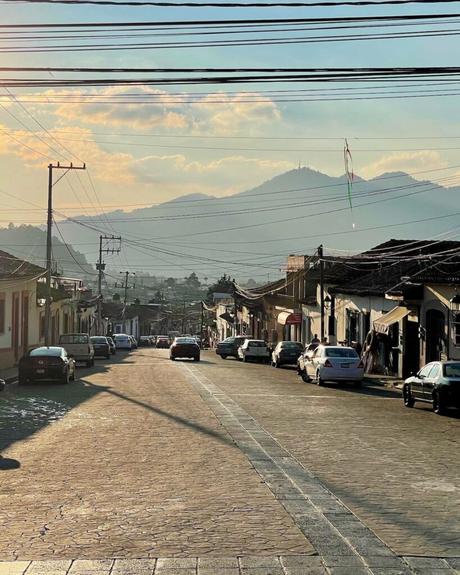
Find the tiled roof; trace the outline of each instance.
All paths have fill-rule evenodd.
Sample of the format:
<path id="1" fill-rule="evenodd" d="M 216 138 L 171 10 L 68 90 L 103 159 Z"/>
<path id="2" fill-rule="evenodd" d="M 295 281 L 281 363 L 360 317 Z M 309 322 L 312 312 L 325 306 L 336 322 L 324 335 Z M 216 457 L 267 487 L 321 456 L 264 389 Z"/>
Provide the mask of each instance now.
<path id="1" fill-rule="evenodd" d="M 20 278 L 24 279 L 39 276 L 47 271 L 43 268 L 35 265 L 25 260 L 20 259 L 9 253 L 0 250 L 0 280 L 12 280 Z"/>

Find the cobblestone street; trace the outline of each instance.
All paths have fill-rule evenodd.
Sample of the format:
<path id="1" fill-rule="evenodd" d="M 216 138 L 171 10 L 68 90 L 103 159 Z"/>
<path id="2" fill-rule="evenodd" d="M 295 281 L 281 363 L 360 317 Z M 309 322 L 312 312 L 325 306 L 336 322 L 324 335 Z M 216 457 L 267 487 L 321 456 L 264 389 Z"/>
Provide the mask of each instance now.
<path id="1" fill-rule="evenodd" d="M 79 380 L 69 385 L 10 386 L 0 399 L 0 446 L 4 457 L 17 461 L 18 469 L 1 470 L 0 574 L 99 575 L 190 574 L 217 575 L 338 574 L 455 573 L 460 555 L 458 439 L 460 420 L 455 413 L 440 418 L 425 408 L 404 409 L 399 393 L 382 387 L 319 387 L 301 382 L 294 371 L 221 359 L 206 351 L 200 364 L 168 361 L 166 350 L 144 349 L 110 362 L 98 362 L 94 369 L 79 369 Z"/>

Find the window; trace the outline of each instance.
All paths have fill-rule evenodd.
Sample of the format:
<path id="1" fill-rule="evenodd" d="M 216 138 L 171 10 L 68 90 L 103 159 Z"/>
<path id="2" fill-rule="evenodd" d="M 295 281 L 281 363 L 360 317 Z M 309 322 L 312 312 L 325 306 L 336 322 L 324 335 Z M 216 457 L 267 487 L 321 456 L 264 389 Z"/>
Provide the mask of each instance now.
<path id="1" fill-rule="evenodd" d="M 455 313 L 453 316 L 453 334 L 454 344 L 456 347 L 460 347 L 460 313 Z"/>
<path id="2" fill-rule="evenodd" d="M 0 296 L 0 332 L 1 334 L 5 333 L 5 301 L 4 296 Z"/>
<path id="3" fill-rule="evenodd" d="M 45 337 L 45 317 L 44 313 L 42 313 L 40 314 L 39 323 L 39 338 L 42 339 Z"/>
<path id="4" fill-rule="evenodd" d="M 428 364 L 421 369 L 418 375 L 420 376 L 418 377 L 427 377 L 433 366 L 433 364 L 431 363 L 429 364 Z"/>
<path id="5" fill-rule="evenodd" d="M 432 368 L 430 372 L 428 377 L 431 379 L 437 379 L 440 373 L 440 364 L 436 363 L 434 363 Z"/>
<path id="6" fill-rule="evenodd" d="M 444 375 L 447 377 L 451 377 L 460 378 L 460 363 L 453 363 L 449 364 L 445 364 L 444 367 Z"/>
<path id="7" fill-rule="evenodd" d="M 354 358 L 358 357 L 356 352 L 354 349 L 344 348 L 326 348 L 325 350 L 325 354 L 327 357 L 340 358 Z"/>

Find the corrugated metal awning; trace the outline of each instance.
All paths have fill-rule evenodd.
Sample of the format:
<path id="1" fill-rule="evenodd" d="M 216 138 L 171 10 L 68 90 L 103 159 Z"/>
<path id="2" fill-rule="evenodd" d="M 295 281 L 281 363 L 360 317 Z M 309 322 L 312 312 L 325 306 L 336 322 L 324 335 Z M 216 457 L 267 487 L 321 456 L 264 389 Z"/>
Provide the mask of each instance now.
<path id="1" fill-rule="evenodd" d="M 391 325 L 398 322 L 409 314 L 410 310 L 403 306 L 397 306 L 373 322 L 374 329 L 377 333 L 388 334 L 389 328 Z"/>

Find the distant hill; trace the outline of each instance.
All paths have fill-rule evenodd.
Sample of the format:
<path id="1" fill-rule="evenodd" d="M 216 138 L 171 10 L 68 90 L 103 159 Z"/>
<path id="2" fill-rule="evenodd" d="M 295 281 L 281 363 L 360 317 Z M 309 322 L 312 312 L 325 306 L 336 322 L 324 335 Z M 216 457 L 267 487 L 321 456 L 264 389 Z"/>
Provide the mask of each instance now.
<path id="1" fill-rule="evenodd" d="M 321 242 L 327 247 L 347 250 L 363 250 L 394 237 L 414 239 L 428 238 L 455 225 L 455 217 L 397 227 L 397 223 L 448 214 L 457 210 L 460 187 L 445 188 L 428 181 L 421 182 L 402 172 L 384 174 L 368 181 L 356 177 L 352 191 L 352 211 L 350 207 L 345 176 L 333 177 L 305 167 L 281 174 L 252 189 L 225 198 L 217 198 L 200 194 L 180 197 L 161 205 L 139 209 L 128 213 L 120 210 L 106 214 L 113 227 L 124 239 L 123 250 L 130 267 L 161 275 L 182 276 L 194 271 L 203 276 L 215 277 L 225 272 L 237 277 L 275 278 L 285 255 L 292 253 L 309 253 Z M 94 245 L 82 246 L 83 253 L 93 259 L 98 241 L 98 232 L 67 221 L 61 228 L 69 244 L 93 241 Z M 76 216 L 78 220 L 91 227 L 110 232 L 105 219 L 100 216 Z M 117 265 L 115 256 L 110 261 Z"/>
<path id="2" fill-rule="evenodd" d="M 39 266 L 46 267 L 46 232 L 36 226 L 26 225 L 15 226 L 11 224 L 6 228 L 0 228 L 0 243 L 1 249 L 17 257 L 22 258 Z M 57 263 L 57 271 L 63 275 L 70 276 L 81 277 L 84 271 L 88 274 L 94 274 L 95 270 L 88 263 L 84 254 L 74 250 L 71 246 L 66 247 L 60 239 L 53 237 L 53 258 Z"/>

